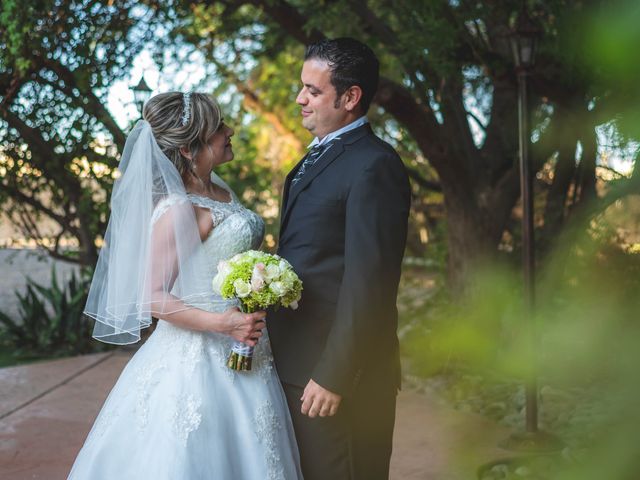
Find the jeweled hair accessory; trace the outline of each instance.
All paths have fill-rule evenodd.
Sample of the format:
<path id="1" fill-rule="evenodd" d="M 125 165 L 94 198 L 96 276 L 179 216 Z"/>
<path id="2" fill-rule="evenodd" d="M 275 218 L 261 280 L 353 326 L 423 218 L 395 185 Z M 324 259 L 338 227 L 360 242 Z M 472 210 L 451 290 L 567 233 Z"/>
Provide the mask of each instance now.
<path id="1" fill-rule="evenodd" d="M 182 126 L 186 126 L 188 123 L 190 119 L 190 107 L 191 99 L 190 101 L 191 93 L 187 92 L 183 94 L 183 101 L 184 103 L 182 119 Z"/>

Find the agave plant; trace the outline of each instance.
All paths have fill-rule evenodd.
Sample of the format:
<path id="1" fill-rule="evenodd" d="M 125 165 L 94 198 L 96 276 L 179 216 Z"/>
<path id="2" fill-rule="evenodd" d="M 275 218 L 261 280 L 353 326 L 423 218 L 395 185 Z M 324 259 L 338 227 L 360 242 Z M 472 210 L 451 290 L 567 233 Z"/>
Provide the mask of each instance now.
<path id="1" fill-rule="evenodd" d="M 105 349 L 104 344 L 92 340 L 91 333 L 93 322 L 82 313 L 87 297 L 90 278 L 90 272 L 73 272 L 66 282 L 60 283 L 53 266 L 50 286 L 45 286 L 28 277 L 26 291 L 22 293 L 16 292 L 19 304 L 18 311 L 18 318 L 14 319 L 0 310 L 0 336 L 6 345 L 11 347 L 15 356 L 24 358 L 60 356 L 93 352 Z"/>

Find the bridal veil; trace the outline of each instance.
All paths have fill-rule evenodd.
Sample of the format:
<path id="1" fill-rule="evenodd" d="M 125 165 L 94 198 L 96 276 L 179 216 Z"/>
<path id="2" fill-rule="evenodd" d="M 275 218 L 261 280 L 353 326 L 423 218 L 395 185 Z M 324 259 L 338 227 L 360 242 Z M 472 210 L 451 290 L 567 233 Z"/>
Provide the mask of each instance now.
<path id="1" fill-rule="evenodd" d="M 84 313 L 96 320 L 93 336 L 100 341 L 116 344 L 136 343 L 140 338 L 140 330 L 151 325 L 152 313 L 168 314 L 206 304 L 213 292 L 204 289 L 210 282 L 203 282 L 203 263 L 198 257 L 202 255 L 200 238 L 194 211 L 178 171 L 156 143 L 150 124 L 143 120 L 137 123 L 127 139 L 119 167 L 121 174 L 115 183 L 111 199 L 111 212 Z"/>

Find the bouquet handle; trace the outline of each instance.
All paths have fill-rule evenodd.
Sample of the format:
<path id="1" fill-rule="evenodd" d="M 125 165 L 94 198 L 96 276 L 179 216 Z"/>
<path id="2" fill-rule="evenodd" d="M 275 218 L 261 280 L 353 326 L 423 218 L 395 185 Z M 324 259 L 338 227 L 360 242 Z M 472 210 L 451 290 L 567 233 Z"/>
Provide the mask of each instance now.
<path id="1" fill-rule="evenodd" d="M 234 371 L 251 371 L 253 355 L 254 353 L 254 347 L 249 346 L 242 342 L 236 341 L 233 345 L 227 361 L 227 366 Z M 248 308 L 240 301 L 240 308 L 243 313 L 252 313 L 252 310 Z"/>
<path id="2" fill-rule="evenodd" d="M 241 342 L 235 342 L 232 347 L 230 354 L 227 361 L 227 366 L 231 369 L 237 371 L 249 371 L 251 370 L 254 347 L 248 346 Z"/>

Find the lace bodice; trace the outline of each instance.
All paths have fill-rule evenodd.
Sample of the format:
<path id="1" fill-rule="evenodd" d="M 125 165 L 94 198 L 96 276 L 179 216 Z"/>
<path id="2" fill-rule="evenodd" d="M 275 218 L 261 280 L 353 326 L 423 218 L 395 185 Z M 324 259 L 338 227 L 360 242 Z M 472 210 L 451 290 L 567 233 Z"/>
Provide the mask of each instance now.
<path id="1" fill-rule="evenodd" d="M 236 301 L 223 299 L 215 294 L 211 291 L 211 281 L 216 276 L 218 263 L 246 250 L 260 248 L 264 235 L 264 222 L 258 215 L 242 205 L 231 191 L 231 202 L 223 202 L 214 200 L 208 197 L 188 193 L 187 198 L 193 205 L 208 209 L 213 221 L 213 227 L 207 238 L 201 245 L 203 255 L 197 257 L 199 262 L 204 262 L 203 268 L 197 269 L 202 277 L 196 280 L 197 284 L 202 286 L 202 292 L 212 292 L 205 304 L 198 302 L 196 306 L 212 311 L 223 311 Z M 174 205 L 185 201 L 185 197 L 170 196 L 158 204 L 152 216 L 152 222 L 156 221 L 170 208 Z M 229 191 L 228 187 L 219 179 L 222 187 Z"/>
<path id="2" fill-rule="evenodd" d="M 208 273 L 212 279 L 217 272 L 217 265 L 220 260 L 227 259 L 238 253 L 251 249 L 257 249 L 261 245 L 264 235 L 264 222 L 257 214 L 247 209 L 238 202 L 236 197 L 232 194 L 232 200 L 228 203 L 216 201 L 199 195 L 189 194 L 189 198 L 194 205 L 209 209 L 213 220 L 213 228 L 209 236 L 203 243 L 203 247 L 208 267 Z"/>

